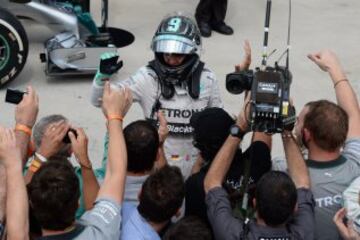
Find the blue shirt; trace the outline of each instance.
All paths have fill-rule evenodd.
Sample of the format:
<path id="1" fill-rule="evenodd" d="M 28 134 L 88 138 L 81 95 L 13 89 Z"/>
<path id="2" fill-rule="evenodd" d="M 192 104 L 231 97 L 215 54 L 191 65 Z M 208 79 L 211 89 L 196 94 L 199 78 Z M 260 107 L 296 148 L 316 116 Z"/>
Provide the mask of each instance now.
<path id="1" fill-rule="evenodd" d="M 120 240 L 162 240 L 158 234 L 151 226 L 139 213 L 137 209 L 137 206 L 133 204 L 128 202 L 124 202 L 122 210 L 122 227 Z"/>

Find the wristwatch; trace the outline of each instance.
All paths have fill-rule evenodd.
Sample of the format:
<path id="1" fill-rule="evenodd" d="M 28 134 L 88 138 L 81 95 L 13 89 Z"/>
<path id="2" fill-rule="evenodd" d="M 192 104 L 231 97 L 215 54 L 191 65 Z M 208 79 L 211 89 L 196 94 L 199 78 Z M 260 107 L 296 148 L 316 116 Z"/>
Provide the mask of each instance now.
<path id="1" fill-rule="evenodd" d="M 234 137 L 236 137 L 240 139 L 244 139 L 243 138 L 246 133 L 246 132 L 241 129 L 238 125 L 235 124 L 231 126 L 230 129 L 230 135 Z"/>

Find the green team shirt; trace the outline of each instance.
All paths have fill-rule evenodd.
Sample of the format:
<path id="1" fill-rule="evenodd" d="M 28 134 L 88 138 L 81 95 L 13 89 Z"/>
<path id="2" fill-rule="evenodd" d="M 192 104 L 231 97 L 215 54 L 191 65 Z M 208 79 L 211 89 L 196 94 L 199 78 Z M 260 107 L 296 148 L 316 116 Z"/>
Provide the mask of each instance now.
<path id="1" fill-rule="evenodd" d="M 316 203 L 315 214 L 316 229 L 315 234 L 316 234 L 315 239 L 320 240 L 336 240 L 341 238 L 332 219 L 336 212 L 341 208 L 343 203 L 342 192 L 350 185 L 352 181 L 360 175 L 360 138 L 353 138 L 346 141 L 343 151 L 338 159 L 328 162 L 321 162 L 310 159 L 306 161 L 309 170 L 311 181 L 311 187 L 314 197 Z"/>
<path id="2" fill-rule="evenodd" d="M 80 203 L 79 207 L 76 212 L 76 219 L 79 219 L 85 212 L 86 211 L 85 208 L 83 192 L 83 185 L 81 169 L 80 167 L 74 167 L 75 174 L 76 174 L 79 180 L 80 194 Z M 105 168 L 101 167 L 102 168 L 94 169 L 93 169 L 95 176 L 99 182 L 102 182 L 104 178 L 105 174 Z"/>

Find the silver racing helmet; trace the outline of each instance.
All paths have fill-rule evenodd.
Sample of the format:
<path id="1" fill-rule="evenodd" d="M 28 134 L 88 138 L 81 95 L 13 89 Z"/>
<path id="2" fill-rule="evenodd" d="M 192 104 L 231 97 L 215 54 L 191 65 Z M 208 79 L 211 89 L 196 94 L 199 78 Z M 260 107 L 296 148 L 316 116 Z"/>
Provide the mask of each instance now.
<path id="1" fill-rule="evenodd" d="M 164 18 L 157 29 L 151 43 L 151 48 L 155 55 L 155 63 L 157 72 L 161 80 L 174 84 L 184 81 L 191 75 L 196 68 L 200 60 L 200 55 L 202 48 L 200 32 L 194 19 L 188 15 L 178 12 L 169 15 Z M 182 54 L 186 55 L 184 60 L 179 66 L 171 66 L 164 61 L 164 54 Z"/>

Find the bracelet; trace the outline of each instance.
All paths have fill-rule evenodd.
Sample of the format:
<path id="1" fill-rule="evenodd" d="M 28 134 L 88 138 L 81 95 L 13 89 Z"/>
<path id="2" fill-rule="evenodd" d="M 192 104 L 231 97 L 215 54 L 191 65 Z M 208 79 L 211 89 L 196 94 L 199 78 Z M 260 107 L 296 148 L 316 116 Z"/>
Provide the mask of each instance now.
<path id="1" fill-rule="evenodd" d="M 79 162 L 80 167 L 83 168 L 90 170 L 92 170 L 92 165 L 90 162 L 89 166 L 87 166 Z"/>
<path id="2" fill-rule="evenodd" d="M 115 114 L 110 114 L 107 116 L 107 120 L 109 121 L 112 120 L 116 120 L 123 121 L 123 117 L 119 115 Z"/>
<path id="3" fill-rule="evenodd" d="M 41 161 L 43 163 L 47 162 L 47 158 L 46 158 L 40 154 L 36 152 L 34 154 L 36 158 L 37 159 Z"/>
<path id="4" fill-rule="evenodd" d="M 29 136 L 31 137 L 32 133 L 31 127 L 30 129 L 28 126 L 21 124 L 16 124 L 15 126 L 15 130 L 24 132 L 25 133 Z"/>
<path id="5" fill-rule="evenodd" d="M 338 80 L 334 85 L 334 88 L 336 88 L 336 87 L 340 82 L 344 82 L 344 81 L 348 82 L 348 79 L 340 79 L 342 80 Z"/>

